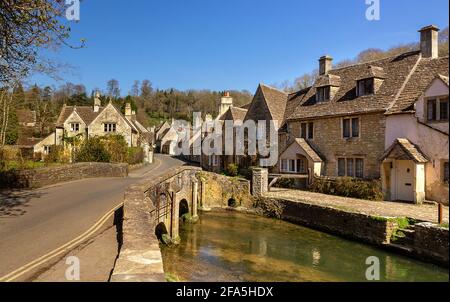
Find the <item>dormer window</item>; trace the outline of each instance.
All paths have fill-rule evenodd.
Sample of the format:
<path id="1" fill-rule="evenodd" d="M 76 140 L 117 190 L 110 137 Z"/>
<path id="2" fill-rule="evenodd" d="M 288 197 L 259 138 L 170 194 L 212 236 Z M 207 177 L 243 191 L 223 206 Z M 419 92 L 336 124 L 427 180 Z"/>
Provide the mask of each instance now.
<path id="1" fill-rule="evenodd" d="M 325 102 L 330 100 L 330 86 L 327 86 L 323 87 L 319 87 L 317 88 L 317 92 L 316 99 L 317 97 L 317 102 Z"/>
<path id="2" fill-rule="evenodd" d="M 374 94 L 374 78 L 370 78 L 366 79 L 360 80 L 357 82 L 357 94 L 358 96 L 362 96 Z"/>
<path id="3" fill-rule="evenodd" d="M 434 121 L 448 121 L 449 117 L 449 106 L 448 97 L 441 97 L 443 98 L 438 98 L 428 99 L 426 102 L 427 120 L 431 122 Z"/>

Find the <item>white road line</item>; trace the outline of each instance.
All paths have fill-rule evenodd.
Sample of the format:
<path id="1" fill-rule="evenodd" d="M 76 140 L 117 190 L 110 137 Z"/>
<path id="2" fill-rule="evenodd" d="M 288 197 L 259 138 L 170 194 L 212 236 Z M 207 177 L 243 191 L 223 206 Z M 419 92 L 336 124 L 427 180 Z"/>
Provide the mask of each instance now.
<path id="1" fill-rule="evenodd" d="M 23 266 L 4 276 L 0 278 L 0 282 L 10 282 L 18 278 L 28 272 L 43 264 L 53 258 L 57 256 L 74 248 L 86 240 L 92 235 L 99 230 L 108 219 L 114 214 L 116 210 L 123 206 L 123 203 L 121 203 L 115 207 L 98 220 L 93 226 L 81 235 L 60 247 L 46 254 Z"/>

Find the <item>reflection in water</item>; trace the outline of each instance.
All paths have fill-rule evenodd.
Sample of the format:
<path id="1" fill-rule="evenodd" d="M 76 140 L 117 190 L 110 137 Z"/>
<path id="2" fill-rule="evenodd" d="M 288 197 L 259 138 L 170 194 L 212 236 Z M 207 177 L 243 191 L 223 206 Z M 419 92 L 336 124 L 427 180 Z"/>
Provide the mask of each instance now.
<path id="1" fill-rule="evenodd" d="M 176 275 L 183 281 L 328 281 L 365 281 L 366 259 L 370 256 L 377 256 L 380 260 L 382 281 L 449 281 L 448 270 L 380 250 L 375 248 L 281 221 L 236 213 L 225 212 L 203 213 L 196 225 L 184 225 L 180 233 L 182 241 L 180 245 L 175 247 L 162 247 L 165 271 Z"/>

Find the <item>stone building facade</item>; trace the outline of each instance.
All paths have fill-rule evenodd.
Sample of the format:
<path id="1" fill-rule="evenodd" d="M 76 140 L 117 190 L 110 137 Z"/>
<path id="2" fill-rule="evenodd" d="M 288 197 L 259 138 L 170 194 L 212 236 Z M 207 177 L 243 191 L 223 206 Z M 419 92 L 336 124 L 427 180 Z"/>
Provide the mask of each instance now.
<path id="1" fill-rule="evenodd" d="M 122 113 L 120 109 L 110 102 L 105 106 L 101 106 L 100 95 L 97 93 L 95 97 L 93 106 L 68 106 L 64 105 L 57 120 L 55 131 L 46 138 L 34 146 L 34 151 L 37 153 L 47 154 L 51 151 L 53 146 L 61 145 L 65 145 L 65 138 L 79 137 L 83 140 L 92 137 L 99 137 L 111 135 L 122 135 L 129 147 L 142 147 L 144 150 L 144 159 L 150 160 L 150 154 L 153 147 L 152 142 L 151 133 L 142 124 L 137 121 L 135 112 L 131 108 L 131 104 L 127 103 L 125 107 L 125 114 Z"/>

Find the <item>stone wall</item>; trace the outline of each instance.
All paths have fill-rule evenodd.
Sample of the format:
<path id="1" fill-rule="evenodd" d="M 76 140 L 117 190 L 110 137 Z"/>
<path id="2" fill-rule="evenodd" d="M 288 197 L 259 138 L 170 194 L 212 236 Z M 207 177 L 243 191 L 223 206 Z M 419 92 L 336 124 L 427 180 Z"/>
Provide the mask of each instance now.
<path id="1" fill-rule="evenodd" d="M 158 198 L 161 193 L 169 191 L 174 193 L 174 197 L 178 200 L 174 203 L 173 213 L 177 215 L 168 218 L 171 223 L 178 223 L 179 217 L 177 213 L 178 201 L 184 199 L 191 201 L 190 208 L 193 204 L 192 190 L 196 188 L 193 184 L 197 175 L 202 169 L 195 167 L 182 166 L 184 167 L 175 168 L 156 178 L 145 179 L 139 183 L 128 188 L 125 194 L 124 203 L 124 214 L 122 230 L 123 238 L 123 243 L 111 277 L 111 281 L 116 282 L 160 282 L 165 280 L 162 257 L 158 240 L 155 233 L 155 228 L 159 220 L 159 211 L 155 211 L 158 205 Z"/>
<path id="2" fill-rule="evenodd" d="M 325 160 L 324 176 L 337 177 L 337 161 L 339 157 L 356 158 L 364 158 L 364 178 L 380 178 L 380 159 L 384 152 L 385 137 L 386 119 L 382 113 L 378 114 L 368 114 L 351 117 L 360 117 L 360 138 L 344 139 L 342 136 L 342 117 L 334 117 L 311 120 L 307 122 L 314 122 L 314 140 L 308 140 L 312 147 L 320 153 Z M 296 137 L 300 137 L 300 121 L 296 122 L 291 122 L 292 135 Z"/>
<path id="3" fill-rule="evenodd" d="M 209 172 L 201 172 L 199 175 L 201 191 L 201 206 L 203 209 L 220 208 L 228 207 L 228 202 L 232 199 L 236 202 L 236 206 L 240 207 L 251 208 L 253 207 L 253 198 L 250 194 L 250 182 L 244 179 L 229 177 Z"/>
<path id="4" fill-rule="evenodd" d="M 448 268 L 449 258 L 449 228 L 443 228 L 431 223 L 420 223 L 415 225 L 414 242 L 414 248 L 416 253 L 423 258 L 431 260 L 447 266 Z"/>
<path id="5" fill-rule="evenodd" d="M 0 172 L 0 188 L 18 188 L 33 189 L 64 182 L 88 178 L 105 177 L 128 177 L 128 164 L 92 163 L 78 163 L 76 164 L 59 166 L 55 167 L 48 167 L 36 169 L 16 171 Z"/>
<path id="6" fill-rule="evenodd" d="M 384 217 L 376 217 L 358 213 L 347 212 L 342 210 L 327 207 L 280 199 L 273 199 L 265 197 L 260 197 L 256 204 L 259 213 L 266 216 L 278 218 L 283 220 L 302 225 L 344 237 L 376 245 L 385 245 L 390 243 L 393 232 L 398 228 L 398 223 L 396 219 Z"/>

